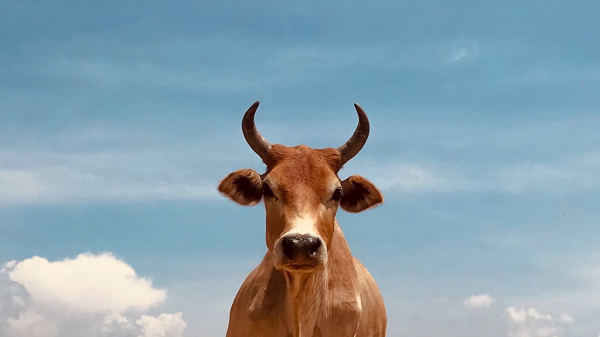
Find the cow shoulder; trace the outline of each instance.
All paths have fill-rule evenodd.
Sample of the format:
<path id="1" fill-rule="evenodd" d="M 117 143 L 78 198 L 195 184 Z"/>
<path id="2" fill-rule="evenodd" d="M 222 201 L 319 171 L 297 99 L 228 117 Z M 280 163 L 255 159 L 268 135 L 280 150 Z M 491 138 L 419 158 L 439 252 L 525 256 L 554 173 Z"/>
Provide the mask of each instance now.
<path id="1" fill-rule="evenodd" d="M 282 272 L 275 269 L 272 264 L 272 254 L 268 251 L 265 255 L 262 261 L 247 277 L 242 284 L 234 301 L 233 307 L 251 321 L 256 322 L 268 320 L 274 317 L 278 317 L 280 312 L 285 308 L 286 292 L 286 286 L 285 279 Z"/>
<path id="2" fill-rule="evenodd" d="M 257 274 L 254 280 L 253 289 L 253 293 L 249 308 L 249 318 L 256 322 L 272 320 L 279 320 L 280 314 L 286 307 L 286 286 L 285 279 L 282 272 L 270 266 L 264 266 Z"/>
<path id="3" fill-rule="evenodd" d="M 271 264 L 265 262 L 272 260 L 268 252 L 263 262 L 252 271 L 245 280 L 239 290 L 233 302 L 230 315 L 227 337 L 250 337 L 273 336 L 286 336 L 291 337 L 281 314 L 285 307 L 285 280 L 280 272 L 274 269 Z"/>

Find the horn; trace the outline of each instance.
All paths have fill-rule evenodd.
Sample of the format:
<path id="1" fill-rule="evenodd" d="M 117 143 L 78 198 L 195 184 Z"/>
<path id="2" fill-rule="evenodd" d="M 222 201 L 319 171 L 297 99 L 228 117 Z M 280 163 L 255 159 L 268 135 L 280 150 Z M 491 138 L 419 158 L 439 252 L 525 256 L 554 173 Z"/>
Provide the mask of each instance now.
<path id="1" fill-rule="evenodd" d="M 259 101 L 257 101 L 245 112 L 242 122 L 242 128 L 243 134 L 247 142 L 254 152 L 265 162 L 270 158 L 269 152 L 271 148 L 271 144 L 263 137 L 257 129 L 254 121 L 254 117 L 257 109 L 259 105 Z"/>
<path id="2" fill-rule="evenodd" d="M 345 144 L 341 146 L 337 149 L 341 157 L 342 165 L 344 164 L 354 157 L 362 148 L 366 142 L 369 134 L 370 128 L 369 121 L 367 116 L 363 109 L 356 103 L 354 105 L 358 115 L 359 121 L 356 130 L 352 136 Z"/>

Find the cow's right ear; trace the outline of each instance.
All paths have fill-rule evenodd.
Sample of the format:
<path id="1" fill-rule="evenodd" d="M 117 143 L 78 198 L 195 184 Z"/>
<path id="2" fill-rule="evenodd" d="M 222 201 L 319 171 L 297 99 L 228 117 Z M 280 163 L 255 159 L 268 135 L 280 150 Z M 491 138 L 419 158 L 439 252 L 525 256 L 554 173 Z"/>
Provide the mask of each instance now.
<path id="1" fill-rule="evenodd" d="M 251 169 L 243 169 L 231 173 L 221 181 L 218 187 L 218 191 L 223 195 L 237 203 L 244 206 L 252 206 L 258 204 L 261 200 L 263 195 L 262 186 L 262 180 L 260 174 Z"/>

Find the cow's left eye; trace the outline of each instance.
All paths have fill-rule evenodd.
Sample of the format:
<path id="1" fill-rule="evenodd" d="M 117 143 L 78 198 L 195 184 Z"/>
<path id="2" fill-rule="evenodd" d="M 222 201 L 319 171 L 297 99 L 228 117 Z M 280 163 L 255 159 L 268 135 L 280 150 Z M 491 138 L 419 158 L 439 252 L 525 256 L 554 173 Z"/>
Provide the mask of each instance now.
<path id="1" fill-rule="evenodd" d="M 343 192 L 341 187 L 338 187 L 334 192 L 331 199 L 334 201 L 340 201 Z"/>
<path id="2" fill-rule="evenodd" d="M 263 183 L 263 194 L 265 198 L 270 199 L 277 200 L 277 199 L 273 192 L 267 183 Z"/>

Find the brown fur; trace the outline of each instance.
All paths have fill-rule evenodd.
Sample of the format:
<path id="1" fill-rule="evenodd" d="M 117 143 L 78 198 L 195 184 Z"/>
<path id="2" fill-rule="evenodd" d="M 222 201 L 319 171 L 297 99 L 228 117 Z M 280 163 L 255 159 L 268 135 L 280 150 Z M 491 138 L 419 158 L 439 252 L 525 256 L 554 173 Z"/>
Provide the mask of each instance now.
<path id="1" fill-rule="evenodd" d="M 268 184 L 273 193 L 272 197 L 264 198 L 266 213 L 266 244 L 268 249 L 263 260 L 250 274 L 242 285 L 231 307 L 227 337 L 306 337 L 333 336 L 380 337 L 385 336 L 387 321 L 384 303 L 376 283 L 363 265 L 353 257 L 339 225 L 335 219 L 338 206 L 349 212 L 359 212 L 382 203 L 383 197 L 380 192 L 371 182 L 360 176 L 352 176 L 342 182 L 337 175 L 341 167 L 341 159 L 336 149 L 312 149 L 306 146 L 288 147 L 276 144 L 272 146 L 266 172 L 262 176 L 252 170 L 242 170 L 231 173 L 219 185 L 219 191 L 232 200 L 243 205 L 253 205 L 262 191 L 262 183 Z M 274 246 L 283 233 L 287 232 L 294 220 L 308 215 L 313 219 L 316 231 L 327 247 L 327 259 L 321 267 L 309 272 L 295 272 L 274 265 Z M 341 186 L 343 193 L 340 201 L 331 198 L 336 186 Z"/>
<path id="2" fill-rule="evenodd" d="M 249 169 L 243 169 L 231 173 L 225 178 L 221 182 L 218 187 L 219 192 L 233 201 L 244 206 L 252 206 L 257 204 L 262 198 L 262 180 L 259 174 L 253 170 Z"/>
<path id="3" fill-rule="evenodd" d="M 356 213 L 369 209 L 383 203 L 384 199 L 382 194 L 374 185 L 364 178 L 357 175 L 349 177 L 341 183 L 344 193 L 344 198 L 342 198 L 340 206 L 346 211 Z"/>

